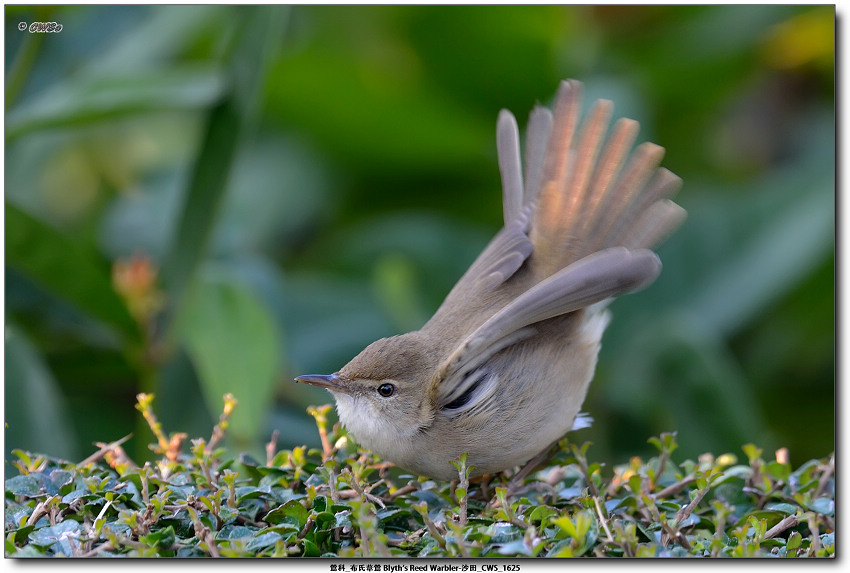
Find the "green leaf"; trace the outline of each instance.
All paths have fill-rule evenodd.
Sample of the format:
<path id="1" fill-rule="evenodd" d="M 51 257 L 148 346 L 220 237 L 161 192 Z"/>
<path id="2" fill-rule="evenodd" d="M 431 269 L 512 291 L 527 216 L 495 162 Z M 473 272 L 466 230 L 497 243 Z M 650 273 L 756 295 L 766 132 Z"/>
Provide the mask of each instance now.
<path id="1" fill-rule="evenodd" d="M 820 497 L 805 505 L 807 508 L 818 513 L 830 516 L 834 515 L 835 509 L 835 501 L 826 497 Z"/>
<path id="2" fill-rule="evenodd" d="M 753 217 L 747 221 L 752 224 L 753 233 L 737 243 L 720 264 L 711 265 L 713 273 L 702 278 L 686 306 L 700 322 L 700 327 L 717 332 L 732 332 L 796 285 L 834 250 L 835 186 L 832 170 L 827 171 L 820 164 L 811 172 L 808 164 L 801 164 L 790 174 L 778 173 L 762 183 L 758 194 L 779 196 L 785 200 L 780 211 L 770 216 Z M 740 211 L 755 204 L 751 202 L 747 205 L 739 204 Z"/>
<path id="3" fill-rule="evenodd" d="M 791 472 L 791 468 L 790 464 L 785 464 L 775 461 L 773 461 L 766 464 L 764 469 L 774 478 L 777 480 L 786 481 L 789 477 Z"/>
<path id="4" fill-rule="evenodd" d="M 550 507 L 541 505 L 533 508 L 527 516 L 528 523 L 537 524 L 544 522 L 553 515 L 557 515 L 557 510 Z"/>
<path id="5" fill-rule="evenodd" d="M 86 75 L 60 84 L 37 100 L 10 113 L 7 118 L 6 133 L 7 143 L 30 132 L 53 128 L 76 126 L 87 126 L 99 121 L 106 121 L 129 115 L 161 110 L 193 110 L 209 106 L 221 97 L 225 85 L 221 72 L 215 69 L 191 67 L 135 71 L 131 74 L 124 73 L 105 76 Z"/>
<path id="6" fill-rule="evenodd" d="M 799 532 L 793 531 L 789 536 L 786 544 L 786 548 L 790 551 L 790 550 L 800 548 L 802 541 L 802 537 Z"/>
<path id="7" fill-rule="evenodd" d="M 546 556 L 557 558 L 576 557 L 575 552 L 572 546 L 574 542 L 572 538 L 567 538 L 556 543 L 549 551 Z"/>
<path id="8" fill-rule="evenodd" d="M 789 503 L 769 503 L 765 505 L 764 509 L 770 511 L 777 511 L 782 513 L 786 515 L 795 515 L 797 510 L 797 506 Z"/>
<path id="9" fill-rule="evenodd" d="M 272 547 L 279 541 L 283 540 L 285 537 L 276 531 L 263 530 L 263 531 L 256 534 L 249 542 L 246 547 L 247 551 L 258 552 L 268 547 Z M 294 532 L 289 532 L 289 536 L 294 535 Z"/>
<path id="10" fill-rule="evenodd" d="M 553 523 L 557 526 L 563 531 L 570 537 L 581 540 L 579 535 L 572 521 L 569 517 L 559 517 L 561 518 L 553 519 Z"/>
<path id="11" fill-rule="evenodd" d="M 6 443 L 35 451 L 45 451 L 57 456 L 73 457 L 77 455 L 74 431 L 62 393 L 43 358 L 17 328 L 7 325 L 5 343 L 5 401 Z"/>
<path id="12" fill-rule="evenodd" d="M 16 496 L 21 495 L 29 497 L 36 497 L 41 493 L 38 481 L 33 477 L 29 475 L 20 475 L 7 479 L 5 482 L 5 490 L 6 492 Z"/>
<path id="13" fill-rule="evenodd" d="M 278 36 L 285 12 L 283 7 L 255 7 L 239 12 L 245 16 L 231 48 L 227 74 L 230 91 L 211 111 L 198 155 L 193 167 L 177 228 L 174 246 L 163 266 L 173 303 L 179 307 L 185 290 L 205 254 L 210 235 L 217 219 L 239 143 L 247 124 L 253 122 L 258 94 L 261 89 L 270 49 L 269 42 Z"/>
<path id="14" fill-rule="evenodd" d="M 228 539 L 228 540 L 248 538 L 253 538 L 257 531 L 257 530 L 245 526 L 228 524 L 223 527 L 216 535 L 216 539 L 221 540 Z"/>
<path id="15" fill-rule="evenodd" d="M 321 552 L 317 545 L 308 539 L 303 539 L 304 549 L 303 557 L 317 557 L 321 556 Z"/>
<path id="16" fill-rule="evenodd" d="M 216 278 L 203 277 L 196 286 L 179 328 L 180 335 L 197 370 L 209 411 L 214 414 L 221 411 L 223 394 L 233 393 L 238 402 L 231 419 L 231 431 L 239 438 L 252 438 L 259 432 L 270 402 L 277 371 L 278 335 L 275 325 L 266 306 L 245 286 L 228 276 Z"/>
<path id="17" fill-rule="evenodd" d="M 497 551 L 499 554 L 506 555 L 520 555 L 528 557 L 533 556 L 533 552 L 527 545 L 524 540 L 520 539 L 515 541 L 499 545 Z"/>
<path id="18" fill-rule="evenodd" d="M 140 333 L 126 306 L 112 287 L 109 264 L 95 251 L 72 240 L 6 201 L 5 205 L 6 239 L 6 263 L 45 290 L 118 331 L 122 335 L 132 341 L 140 339 Z"/>
<path id="19" fill-rule="evenodd" d="M 73 482 L 75 477 L 75 473 L 65 470 L 58 469 L 50 472 L 50 478 L 53 485 L 56 489 L 58 491 L 64 495 L 71 491 Z"/>
<path id="20" fill-rule="evenodd" d="M 312 506 L 316 512 L 325 512 L 328 508 L 328 498 L 323 495 L 318 495 L 314 498 Z"/>
<path id="21" fill-rule="evenodd" d="M 753 443 L 749 443 L 742 446 L 742 449 L 748 458 L 748 459 L 751 464 L 755 462 L 762 454 L 763 450 L 757 447 Z"/>
<path id="22" fill-rule="evenodd" d="M 270 511 L 263 519 L 265 522 L 276 524 L 288 524 L 302 528 L 306 523 L 310 512 L 297 500 L 291 500 Z"/>
<path id="23" fill-rule="evenodd" d="M 49 548 L 56 552 L 61 552 L 67 556 L 71 556 L 73 552 L 69 539 L 73 539 L 76 541 L 75 546 L 79 544 L 77 534 L 83 534 L 83 527 L 75 521 L 71 520 L 65 520 L 53 526 L 42 528 L 34 531 L 29 534 L 29 539 L 31 543 L 44 547 Z"/>
<path id="24" fill-rule="evenodd" d="M 176 534 L 173 527 L 170 524 L 169 526 L 144 536 L 140 536 L 140 541 L 152 547 L 163 548 L 167 548 L 174 544 L 176 538 Z"/>
<path id="25" fill-rule="evenodd" d="M 335 525 L 336 521 L 335 515 L 327 511 L 323 511 L 315 514 L 314 513 L 314 517 L 316 525 L 316 529 L 320 531 L 322 530 L 331 529 Z"/>

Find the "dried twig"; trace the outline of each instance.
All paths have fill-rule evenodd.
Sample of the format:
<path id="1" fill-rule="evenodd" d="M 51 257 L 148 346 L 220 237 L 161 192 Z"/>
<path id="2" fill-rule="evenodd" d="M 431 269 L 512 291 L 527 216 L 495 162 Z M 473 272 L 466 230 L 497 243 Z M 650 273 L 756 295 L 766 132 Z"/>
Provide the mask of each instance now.
<path id="1" fill-rule="evenodd" d="M 77 464 L 78 467 L 83 467 L 102 459 L 106 453 L 122 445 L 134 435 L 131 433 L 122 438 L 107 444 L 100 442 L 96 442 L 95 445 L 99 447 L 99 450 Z"/>
<path id="2" fill-rule="evenodd" d="M 610 542 L 616 544 L 614 539 L 608 526 L 607 521 L 604 516 L 600 505 L 598 497 L 593 497 L 597 514 L 609 541 Z"/>
<path id="3" fill-rule="evenodd" d="M 789 515 L 778 523 L 776 525 L 766 532 L 763 539 L 766 540 L 775 537 L 789 528 L 795 527 L 798 523 L 797 517 L 793 515 Z"/>
<path id="4" fill-rule="evenodd" d="M 688 518 L 694 509 L 696 507 L 709 491 L 710 487 L 707 486 L 698 492 L 695 498 L 686 506 L 677 512 L 675 524 L 677 527 L 683 521 Z"/>
<path id="5" fill-rule="evenodd" d="M 277 444 L 279 437 L 279 432 L 276 428 L 272 433 L 271 437 L 265 448 L 267 458 L 266 463 L 267 466 L 271 466 L 273 462 L 276 452 L 277 448 Z"/>
<path id="6" fill-rule="evenodd" d="M 388 495 L 386 499 L 390 502 L 396 498 L 418 490 L 419 486 L 417 482 L 411 481 L 406 485 L 398 489 L 394 492 Z"/>
<path id="7" fill-rule="evenodd" d="M 696 481 L 696 478 L 692 476 L 683 479 L 669 486 L 654 494 L 652 494 L 655 499 L 663 498 L 675 495 L 684 490 L 688 486 Z"/>
<path id="8" fill-rule="evenodd" d="M 234 409 L 238 402 L 230 392 L 223 395 L 224 404 L 224 408 L 217 424 L 215 425 L 210 439 L 206 445 L 205 450 L 206 453 L 211 453 L 221 440 L 224 438 L 226 430 L 229 424 L 229 419 Z"/>
<path id="9" fill-rule="evenodd" d="M 308 518 L 304 526 L 301 531 L 297 536 L 297 540 L 303 540 L 315 524 L 315 519 L 311 514 Z"/>
<path id="10" fill-rule="evenodd" d="M 818 498 L 823 492 L 830 479 L 834 472 L 834 453 L 831 457 L 829 462 L 826 466 L 819 480 L 817 488 L 813 498 Z"/>

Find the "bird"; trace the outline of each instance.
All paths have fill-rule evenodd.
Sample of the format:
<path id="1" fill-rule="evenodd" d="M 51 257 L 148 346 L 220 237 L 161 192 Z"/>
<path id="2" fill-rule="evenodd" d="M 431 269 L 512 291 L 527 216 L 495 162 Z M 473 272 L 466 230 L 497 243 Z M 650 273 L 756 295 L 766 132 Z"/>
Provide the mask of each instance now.
<path id="1" fill-rule="evenodd" d="M 654 249 L 684 222 L 686 211 L 672 199 L 681 187 L 681 179 L 660 165 L 665 149 L 648 141 L 633 147 L 640 125 L 634 120 L 620 117 L 609 131 L 613 107 L 611 100 L 597 99 L 581 122 L 583 84 L 575 79 L 560 81 L 552 110 L 536 104 L 529 115 L 522 162 L 518 123 L 506 108 L 498 114 L 496 136 L 498 163 L 501 176 L 504 225 L 459 280 L 429 321 L 417 331 L 376 340 L 333 375 L 300 375 L 294 380 L 331 391 L 340 421 L 358 444 L 406 471 L 434 479 L 453 480 L 459 475 L 452 463 L 465 453 L 471 476 L 497 473 L 525 464 L 588 419 L 580 411 L 596 367 L 602 336 L 611 316 L 608 306 L 612 298 L 646 288 L 661 272 L 661 262 Z"/>

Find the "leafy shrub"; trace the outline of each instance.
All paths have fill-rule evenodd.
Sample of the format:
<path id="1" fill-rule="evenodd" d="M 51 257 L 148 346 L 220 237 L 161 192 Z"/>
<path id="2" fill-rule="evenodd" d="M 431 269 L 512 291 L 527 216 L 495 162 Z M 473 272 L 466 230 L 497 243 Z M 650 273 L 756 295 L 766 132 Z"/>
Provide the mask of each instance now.
<path id="1" fill-rule="evenodd" d="M 99 451 L 78 464 L 16 450 L 18 475 L 5 480 L 6 557 L 74 556 L 181 557 L 220 556 L 388 557 L 393 556 L 480 557 L 682 557 L 686 556 L 779 557 L 831 557 L 834 553 L 834 458 L 809 461 L 793 470 L 783 449 L 770 461 L 752 444 L 743 447 L 746 464 L 730 453 L 674 463 L 675 433 L 650 439 L 659 454 L 647 461 L 635 457 L 605 477 L 602 466 L 587 459 L 589 443 L 579 446 L 562 439 L 548 467 L 526 478 L 506 473 L 470 483 L 465 459 L 456 460 L 459 479 L 449 484 L 409 475 L 357 447 L 339 424 L 328 430 L 328 406 L 308 409 L 317 422 L 323 449 L 276 450 L 277 434 L 269 442 L 264 463 L 244 454 L 235 459 L 218 447 L 236 400 L 225 395 L 225 409 L 209 440 L 192 439 L 189 454 L 180 451 L 186 434 L 165 435 L 151 407 L 153 396 L 140 394 L 137 406 L 158 438 L 152 448 L 160 457 L 154 464 L 136 465 L 121 448 L 121 441 L 100 445 Z"/>

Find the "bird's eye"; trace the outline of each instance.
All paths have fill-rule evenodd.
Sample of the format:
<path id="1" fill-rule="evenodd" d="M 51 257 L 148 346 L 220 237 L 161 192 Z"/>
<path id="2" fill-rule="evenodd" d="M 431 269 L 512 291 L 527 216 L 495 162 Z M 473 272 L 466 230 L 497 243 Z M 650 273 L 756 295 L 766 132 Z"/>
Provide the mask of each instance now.
<path id="1" fill-rule="evenodd" d="M 381 396 L 386 398 L 392 396 L 395 390 L 395 385 L 388 383 L 384 383 L 377 388 L 377 391 Z"/>

